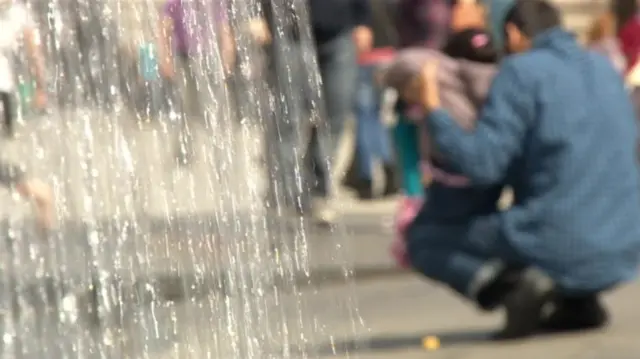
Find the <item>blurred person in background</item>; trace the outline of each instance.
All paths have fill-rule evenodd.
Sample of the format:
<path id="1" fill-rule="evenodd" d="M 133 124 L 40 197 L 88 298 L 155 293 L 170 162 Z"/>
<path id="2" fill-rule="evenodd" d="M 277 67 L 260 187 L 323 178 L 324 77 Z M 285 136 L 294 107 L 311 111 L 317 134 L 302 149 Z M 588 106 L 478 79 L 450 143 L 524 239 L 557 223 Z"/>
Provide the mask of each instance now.
<path id="1" fill-rule="evenodd" d="M 604 13 L 597 17 L 588 32 L 587 41 L 588 46 L 608 57 L 625 77 L 630 90 L 637 114 L 640 118 L 640 68 L 637 61 L 640 50 L 640 18 L 638 14 L 638 0 L 612 0 L 609 7 Z"/>
<path id="2" fill-rule="evenodd" d="M 399 39 L 399 48 L 416 47 L 424 47 L 434 49 L 440 49 L 446 42 L 450 31 L 452 4 L 452 0 L 398 0 L 398 5 L 396 23 Z"/>
<path id="3" fill-rule="evenodd" d="M 203 103 L 203 96 L 207 95 L 209 90 L 213 90 L 213 101 L 223 101 L 227 75 L 230 71 L 235 60 L 235 44 L 228 24 L 227 7 L 225 0 L 208 1 L 204 0 L 189 1 L 185 0 L 166 0 L 159 25 L 160 31 L 158 42 L 159 69 L 162 76 L 171 80 L 175 77 L 174 57 L 178 59 L 181 77 L 182 112 L 187 118 L 182 120 L 182 127 L 177 137 L 176 156 L 179 164 L 185 165 L 189 164 L 193 155 L 192 143 L 193 139 L 186 120 L 190 118 L 209 120 L 205 116 L 208 103 Z M 221 106 L 216 104 L 214 119 L 223 112 Z"/>
<path id="4" fill-rule="evenodd" d="M 310 170 L 314 178 L 312 189 L 313 194 L 317 199 L 312 210 L 319 221 L 329 223 L 333 222 L 336 214 L 332 202 L 333 193 L 331 173 L 340 138 L 343 132 L 345 122 L 353 112 L 358 75 L 357 56 L 371 50 L 373 46 L 373 33 L 371 29 L 371 8 L 368 0 L 308 0 L 313 35 L 316 42 L 317 57 L 322 83 L 322 93 L 324 101 L 327 126 L 317 126 L 312 130 L 308 155 Z"/>
<path id="5" fill-rule="evenodd" d="M 624 55 L 617 35 L 615 15 L 612 12 L 608 11 L 597 17 L 587 33 L 587 46 L 591 49 L 601 54 L 609 59 L 617 70 L 623 75 L 626 71 L 626 59 Z"/>
<path id="6" fill-rule="evenodd" d="M 343 184 L 348 187 L 355 190 L 360 199 L 372 199 L 378 196 L 374 193 L 373 178 L 373 167 L 375 162 L 380 162 L 383 168 L 385 185 L 381 195 L 386 196 L 395 194 L 399 191 L 398 176 L 394 157 L 390 142 L 390 135 L 381 115 L 384 89 L 376 78 L 381 67 L 392 60 L 397 44 L 397 33 L 395 29 L 395 17 L 396 7 L 395 1 L 389 0 L 369 0 L 372 16 L 371 25 L 374 36 L 374 45 L 372 50 L 361 53 L 358 59 L 359 65 L 355 104 L 356 134 L 355 141 L 355 150 L 349 170 L 345 177 Z"/>
<path id="7" fill-rule="evenodd" d="M 640 23 L 640 11 L 638 5 L 638 0 L 613 0 L 613 11 L 616 17 L 619 30 L 618 35 L 622 50 L 626 58 L 627 67 L 626 68 L 627 82 L 632 92 L 632 97 L 638 117 L 640 118 Z"/>
<path id="8" fill-rule="evenodd" d="M 514 189 L 514 202 L 511 208 L 478 213 L 458 222 L 443 222 L 431 217 L 428 200 L 407 233 L 409 259 L 414 268 L 429 278 L 447 285 L 485 310 L 506 309 L 506 324 L 495 339 L 523 338 L 540 331 L 564 331 L 602 328 L 608 321 L 608 314 L 600 299 L 601 294 L 635 278 L 640 258 L 640 182 L 636 151 L 637 128 L 632 107 L 622 80 L 609 61 L 583 48 L 574 35 L 561 28 L 560 13 L 544 0 L 515 0 L 492 17 L 499 21 L 492 26 L 493 30 L 500 29 L 508 52 L 517 54 L 503 59 L 475 128 L 470 131 L 463 129 L 441 107 L 436 64 L 425 67 L 421 92 L 427 115 L 423 120 L 438 151 L 475 186 L 507 185 Z M 551 312 L 542 311 L 550 305 Z"/>
<path id="9" fill-rule="evenodd" d="M 398 49 L 413 47 L 421 47 L 431 49 L 440 49 L 446 42 L 451 30 L 452 20 L 452 12 L 457 1 L 447 0 L 387 0 L 387 6 L 391 8 L 388 12 L 394 22 L 396 39 L 395 44 Z M 361 198 L 369 196 L 369 182 L 367 166 L 364 170 L 358 167 L 363 166 L 370 162 L 365 152 L 363 160 L 360 153 L 363 142 L 360 142 L 360 146 L 357 145 L 352 164 L 347 172 L 344 185 L 355 190 Z M 398 173 L 392 174 L 389 167 L 385 169 L 385 184 L 392 184 L 391 188 L 385 188 L 384 194 L 390 194 L 396 185 Z M 397 101 L 395 109 L 396 114 L 403 109 L 402 101 Z M 459 11 L 458 19 L 464 19 L 466 15 L 461 17 L 463 13 Z"/>
<path id="10" fill-rule="evenodd" d="M 37 12 L 40 26 L 43 31 L 41 39 L 47 46 L 47 56 L 56 63 L 56 70 L 60 74 L 51 85 L 55 88 L 55 93 L 59 107 L 76 108 L 79 104 L 103 109 L 112 107 L 117 101 L 113 86 L 123 88 L 124 79 L 119 67 L 116 71 L 121 54 L 112 46 L 122 30 L 113 18 L 107 2 L 98 1 L 60 0 L 55 2 L 47 1 L 30 1 L 30 8 Z"/>
<path id="11" fill-rule="evenodd" d="M 640 53 L 640 17 L 637 0 L 613 0 L 611 4 L 612 14 L 616 23 L 618 38 L 627 62 L 627 71 L 629 71 L 637 64 Z"/>
<path id="12" fill-rule="evenodd" d="M 307 0 L 314 43 L 311 48 L 300 39 L 299 16 L 296 2 L 287 3 L 282 9 L 274 6 L 271 1 L 266 0 L 261 2 L 266 27 L 254 21 L 252 27 L 257 35 L 263 33 L 265 28 L 269 30 L 270 36 L 259 36 L 269 40 L 267 46 L 271 83 L 279 98 L 287 97 L 286 102 L 279 101 L 276 118 L 267 137 L 267 163 L 272 179 L 266 203 L 274 203 L 278 193 L 286 195 L 285 206 L 299 214 L 310 212 L 316 222 L 323 225 L 332 223 L 336 216 L 334 205 L 331 171 L 346 119 L 352 114 L 358 73 L 357 54 L 369 51 L 373 44 L 373 35 L 370 26 L 370 8 L 367 0 Z M 309 54 L 316 53 L 322 84 L 321 91 L 324 109 L 320 123 L 311 124 L 311 102 L 315 101 L 313 83 L 307 77 L 305 61 Z M 298 132 L 308 136 L 309 140 L 302 159 L 295 156 L 299 138 Z M 290 80 L 295 83 L 283 83 Z M 303 181 L 297 178 L 301 174 Z"/>
<path id="13" fill-rule="evenodd" d="M 0 0 L 0 100 L 3 110 L 5 134 L 13 137 L 15 121 L 17 114 L 16 107 L 16 80 L 17 76 L 15 72 L 16 66 L 15 59 L 21 40 L 24 43 L 31 72 L 34 77 L 36 87 L 35 91 L 34 104 L 41 109 L 47 101 L 46 90 L 44 60 L 42 55 L 37 27 L 32 15 L 24 3 L 13 0 Z"/>
<path id="14" fill-rule="evenodd" d="M 233 65 L 235 54 L 235 45 L 227 21 L 227 8 L 224 0 L 219 0 L 210 2 L 202 0 L 193 1 L 177 0 L 167 0 L 164 5 L 164 11 L 161 18 L 158 44 L 159 68 L 162 75 L 168 78 L 173 78 L 175 74 L 174 58 L 178 58 L 180 67 L 184 74 L 184 95 L 186 109 L 186 113 L 202 117 L 204 109 L 199 100 L 197 70 L 198 62 L 204 58 L 212 58 L 217 57 L 216 51 L 219 51 L 220 59 L 219 68 L 206 69 L 206 72 L 221 73 L 227 72 Z M 210 51 L 206 55 L 200 51 Z M 210 26 L 213 22 L 213 34 Z"/>

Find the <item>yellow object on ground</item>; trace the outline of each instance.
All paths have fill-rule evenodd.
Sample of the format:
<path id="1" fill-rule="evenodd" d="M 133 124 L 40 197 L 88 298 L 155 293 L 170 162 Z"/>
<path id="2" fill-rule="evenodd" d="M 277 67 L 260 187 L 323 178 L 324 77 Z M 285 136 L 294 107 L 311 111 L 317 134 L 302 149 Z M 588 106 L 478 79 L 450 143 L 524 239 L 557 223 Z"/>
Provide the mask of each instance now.
<path id="1" fill-rule="evenodd" d="M 428 336 L 424 338 L 423 339 L 422 343 L 424 348 L 427 350 L 436 350 L 440 348 L 440 339 L 434 336 Z"/>

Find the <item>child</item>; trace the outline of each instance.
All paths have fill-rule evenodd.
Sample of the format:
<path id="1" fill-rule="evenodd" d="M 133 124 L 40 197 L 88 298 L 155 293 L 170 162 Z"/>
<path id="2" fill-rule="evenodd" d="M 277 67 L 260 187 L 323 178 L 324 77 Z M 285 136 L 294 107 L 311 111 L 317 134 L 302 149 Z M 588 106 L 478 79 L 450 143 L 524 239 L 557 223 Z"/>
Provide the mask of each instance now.
<path id="1" fill-rule="evenodd" d="M 470 186 L 468 180 L 455 172 L 430 144 L 426 131 L 418 124 L 424 115 L 421 96 L 422 70 L 427 61 L 438 61 L 441 86 L 441 101 L 463 128 L 472 129 L 479 108 L 483 103 L 496 70 L 497 53 L 492 43 L 490 35 L 483 30 L 467 29 L 458 32 L 451 37 L 444 49 L 444 53 L 421 49 L 411 49 L 401 52 L 386 72 L 383 80 L 387 86 L 397 89 L 401 100 L 399 107 L 399 122 L 395 130 L 394 137 L 403 175 L 403 183 L 406 197 L 402 200 L 397 222 L 398 236 L 392 247 L 392 252 L 401 266 L 407 266 L 404 243 L 404 232 L 419 210 L 432 212 L 435 216 L 452 221 L 480 212 L 495 211 L 502 188 L 478 188 Z M 429 205 L 421 209 L 424 192 L 423 178 L 431 181 L 429 192 Z"/>

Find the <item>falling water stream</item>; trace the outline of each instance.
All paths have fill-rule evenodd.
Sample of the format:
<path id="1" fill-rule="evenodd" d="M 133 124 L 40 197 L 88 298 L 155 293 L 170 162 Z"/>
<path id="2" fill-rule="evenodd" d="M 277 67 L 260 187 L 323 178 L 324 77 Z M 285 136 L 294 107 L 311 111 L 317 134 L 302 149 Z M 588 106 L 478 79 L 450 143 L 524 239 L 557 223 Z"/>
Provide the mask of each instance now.
<path id="1" fill-rule="evenodd" d="M 244 31 L 249 20 L 261 15 L 256 0 L 229 0 L 225 10 L 235 40 L 236 58 L 233 84 L 225 74 L 217 31 L 208 22 L 217 16 L 205 11 L 213 0 L 184 0 L 184 14 L 190 27 L 201 29 L 203 50 L 191 63 L 202 109 L 187 108 L 180 84 L 185 75 L 179 66 L 173 81 L 163 80 L 157 70 L 157 41 L 162 3 L 157 0 L 26 0 L 40 33 L 49 87 L 48 107 L 42 112 L 29 106 L 31 79 L 24 50 L 16 50 L 19 79 L 20 124 L 15 138 L 1 141 L 0 157 L 23 165 L 30 175 L 41 178 L 52 184 L 56 198 L 56 227 L 45 235 L 33 224 L 30 205 L 9 191 L 0 193 L 0 257 L 2 358 L 303 358 L 316 357 L 310 346 L 331 340 L 332 335 L 307 299 L 319 292 L 300 287 L 311 282 L 308 245 L 313 240 L 335 241 L 334 261 L 341 261 L 339 240 L 313 237 L 305 222 L 278 213 L 263 206 L 268 177 L 263 160 L 266 128 L 271 122 L 287 120 L 273 115 L 275 102 L 291 105 L 299 91 L 292 84 L 274 89 L 265 85 L 262 50 Z M 278 78 L 286 85 L 292 71 L 302 71 L 317 95 L 318 83 L 312 51 L 306 51 L 303 59 L 289 59 L 291 66 L 282 66 Z M 303 1 L 293 1 L 302 44 L 312 44 Z M 330 304 L 348 321 L 354 318 L 352 300 L 346 295 Z M 275 23 L 282 27 L 288 10 L 284 0 L 272 0 Z M 309 119 L 320 117 L 318 100 L 312 97 Z M 273 43 L 286 53 L 281 31 L 273 32 Z M 304 121 L 297 135 L 304 144 Z"/>

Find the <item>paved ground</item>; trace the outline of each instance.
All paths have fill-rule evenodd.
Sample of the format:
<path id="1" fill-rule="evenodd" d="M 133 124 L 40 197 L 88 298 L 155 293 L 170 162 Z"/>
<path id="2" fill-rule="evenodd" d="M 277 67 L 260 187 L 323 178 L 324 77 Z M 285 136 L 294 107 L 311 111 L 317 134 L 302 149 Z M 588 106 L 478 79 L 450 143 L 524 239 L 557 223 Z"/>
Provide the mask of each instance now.
<path id="1" fill-rule="evenodd" d="M 640 347 L 636 339 L 640 333 L 640 318 L 635 299 L 640 293 L 640 284 L 633 284 L 615 292 L 607 298 L 614 317 L 613 325 L 605 332 L 556 337 L 538 338 L 525 342 L 499 345 L 488 342 L 485 337 L 500 325 L 500 313 L 493 315 L 481 314 L 451 295 L 447 290 L 427 283 L 412 275 L 381 276 L 363 281 L 347 280 L 346 285 L 323 287 L 318 285 L 300 289 L 293 294 L 268 294 L 247 299 L 233 296 L 230 303 L 248 305 L 256 311 L 251 314 L 231 311 L 220 314 L 220 306 L 208 301 L 204 308 L 196 309 L 199 315 L 207 316 L 230 334 L 221 334 L 206 321 L 210 336 L 217 336 L 216 342 L 203 339 L 196 320 L 188 319 L 189 307 L 183 307 L 177 311 L 183 310 L 181 338 L 163 358 L 202 358 L 210 356 L 215 358 L 239 357 L 281 358 L 391 358 L 479 359 L 512 358 L 535 359 L 546 356 L 562 359 L 588 359 L 605 358 L 628 359 L 635 358 Z M 381 245 L 382 241 L 372 243 L 366 236 L 352 236 L 347 241 L 364 250 Z M 423 349 L 422 339 L 433 335 L 440 339 L 442 347 L 434 351 Z M 295 349 L 291 354 L 282 350 L 283 343 Z M 250 356 L 250 350 L 242 345 L 251 344 L 255 354 Z M 235 316 L 230 325 L 225 314 Z M 305 356 L 295 352 L 304 347 Z M 235 335 L 245 330 L 240 338 Z"/>

